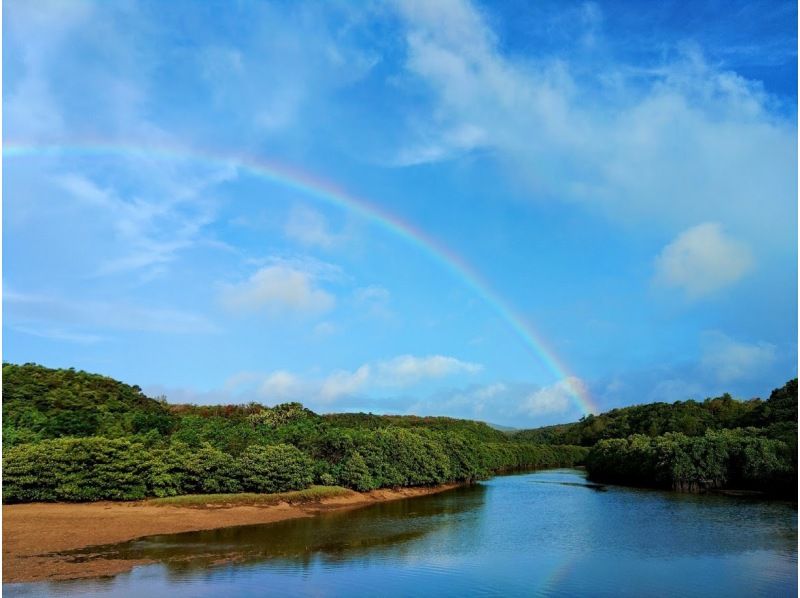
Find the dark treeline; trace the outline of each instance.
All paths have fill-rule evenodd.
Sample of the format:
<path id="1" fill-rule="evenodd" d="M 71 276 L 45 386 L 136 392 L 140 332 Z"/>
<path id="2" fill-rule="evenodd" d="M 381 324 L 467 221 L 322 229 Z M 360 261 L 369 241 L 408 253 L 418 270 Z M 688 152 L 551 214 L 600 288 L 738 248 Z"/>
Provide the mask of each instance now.
<path id="1" fill-rule="evenodd" d="M 691 492 L 720 488 L 755 490 L 786 496 L 797 491 L 797 467 L 796 450 L 782 441 L 765 436 L 763 430 L 755 428 L 738 429 L 709 430 L 702 436 L 690 437 L 680 433 L 669 433 L 653 437 L 636 434 L 623 439 L 606 439 L 599 442 L 591 449 L 586 464 L 592 480 L 633 485 L 658 487 Z"/>
<path id="2" fill-rule="evenodd" d="M 3 364 L 3 498 L 8 502 L 71 500 L 132 499 L 193 493 L 278 492 L 302 489 L 312 484 L 339 485 L 363 491 L 381 487 L 432 485 L 454 481 L 472 481 L 505 470 L 573 465 L 582 462 L 589 449 L 575 446 L 543 445 L 514 441 L 483 423 L 458 419 L 342 414 L 319 416 L 296 402 L 268 408 L 261 405 L 217 406 L 172 405 L 146 397 L 139 388 L 102 376 L 74 370 L 50 369 L 33 364 Z"/>
<path id="3" fill-rule="evenodd" d="M 616 409 L 600 415 L 590 415 L 575 423 L 518 432 L 513 437 L 520 442 L 547 443 L 571 443 L 592 447 L 585 462 L 590 478 L 597 481 L 664 488 L 694 492 L 718 488 L 757 490 L 780 495 L 791 495 L 797 492 L 797 378 L 771 393 L 768 400 L 736 401 L 728 395 L 699 402 L 693 401 L 648 404 Z"/>

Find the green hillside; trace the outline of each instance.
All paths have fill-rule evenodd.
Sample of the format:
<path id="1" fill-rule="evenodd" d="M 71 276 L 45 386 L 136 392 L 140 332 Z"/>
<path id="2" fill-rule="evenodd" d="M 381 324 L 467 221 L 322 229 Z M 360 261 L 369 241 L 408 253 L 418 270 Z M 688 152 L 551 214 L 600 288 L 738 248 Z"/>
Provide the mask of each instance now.
<path id="1" fill-rule="evenodd" d="M 165 402 L 154 400 L 144 395 L 139 387 L 125 384 L 105 376 L 68 369 L 51 369 L 33 364 L 16 365 L 3 363 L 3 448 L 21 443 L 67 436 L 91 436 L 98 435 L 112 437 L 140 434 L 154 431 L 159 434 L 168 434 L 175 423 Z"/>
<path id="2" fill-rule="evenodd" d="M 698 401 L 646 404 L 617 409 L 598 415 L 589 415 L 574 423 L 521 431 L 511 436 L 515 440 L 526 443 L 558 444 L 567 443 L 591 447 L 586 463 L 590 478 L 597 481 L 664 488 L 693 492 L 724 488 L 754 490 L 783 495 L 797 495 L 797 378 L 771 392 L 769 399 L 735 400 L 729 395 Z"/>
<path id="3" fill-rule="evenodd" d="M 3 364 L 3 497 L 8 502 L 68 500 L 132 499 L 202 493 L 279 492 L 301 489 L 313 484 L 345 486 L 362 491 L 380 487 L 431 485 L 455 481 L 471 481 L 504 470 L 580 464 L 588 451 L 581 447 L 537 445 L 510 441 L 506 435 L 480 422 L 447 418 L 358 414 L 318 415 L 295 402 L 269 407 L 257 404 L 204 406 L 171 404 L 146 397 L 140 389 L 103 376 L 73 370 L 51 369 L 33 364 Z"/>
<path id="4" fill-rule="evenodd" d="M 733 399 L 729 394 L 707 399 L 701 402 L 692 400 L 669 403 L 659 402 L 614 409 L 598 415 L 588 415 L 577 422 L 514 432 L 512 438 L 521 441 L 539 443 L 565 443 L 590 446 L 603 439 L 620 438 L 635 434 L 642 434 L 653 437 L 672 432 L 693 436 L 703 435 L 706 431 L 749 427 L 766 428 L 771 436 L 789 441 L 797 436 L 797 378 L 774 390 L 766 401 L 757 398 L 745 401 Z"/>
<path id="5" fill-rule="evenodd" d="M 442 417 L 394 416 L 354 413 L 318 415 L 297 402 L 268 407 L 255 403 L 243 405 L 173 405 L 145 396 L 140 389 L 100 375 L 67 369 L 51 369 L 33 364 L 3 364 L 3 476 L 5 501 L 131 499 L 154 496 L 226 492 L 283 492 L 315 485 L 340 485 L 363 491 L 381 487 L 425 485 L 480 479 L 496 472 L 515 469 L 574 465 L 585 462 L 592 480 L 695 491 L 717 488 L 743 488 L 786 495 L 797 491 L 797 379 L 774 391 L 767 400 L 738 401 L 727 395 L 698 402 L 655 403 L 616 409 L 569 424 L 505 433 L 481 422 Z"/>

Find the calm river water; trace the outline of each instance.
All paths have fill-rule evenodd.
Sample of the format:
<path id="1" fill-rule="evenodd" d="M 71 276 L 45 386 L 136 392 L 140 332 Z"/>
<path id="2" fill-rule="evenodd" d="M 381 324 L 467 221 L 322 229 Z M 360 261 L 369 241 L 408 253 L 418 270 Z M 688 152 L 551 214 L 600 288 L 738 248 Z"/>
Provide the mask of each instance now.
<path id="1" fill-rule="evenodd" d="M 5 585 L 6 596 L 56 595 L 173 597 L 190 596 L 452 596 L 475 595 L 522 596 L 797 596 L 797 504 L 715 496 L 693 496 L 588 484 L 580 470 L 564 469 L 497 477 L 485 483 L 432 496 L 380 504 L 368 508 L 279 523 L 154 537 L 102 548 L 108 555 L 156 559 L 160 564 L 142 567 L 111 579 L 74 582 Z"/>

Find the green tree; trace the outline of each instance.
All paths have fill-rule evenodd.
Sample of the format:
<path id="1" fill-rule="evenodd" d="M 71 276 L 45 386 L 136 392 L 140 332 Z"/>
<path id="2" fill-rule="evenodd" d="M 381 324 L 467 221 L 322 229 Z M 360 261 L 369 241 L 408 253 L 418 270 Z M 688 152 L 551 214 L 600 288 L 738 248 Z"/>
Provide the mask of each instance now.
<path id="1" fill-rule="evenodd" d="M 337 478 L 339 484 L 362 492 L 371 490 L 377 487 L 377 485 L 371 474 L 363 457 L 356 451 L 354 451 L 340 463 L 337 469 Z"/>
<path id="2" fill-rule="evenodd" d="M 310 458 L 295 447 L 290 445 L 281 444 L 270 446 L 253 445 L 247 448 L 239 458 L 239 467 L 242 485 L 245 490 L 266 493 L 282 492 L 307 488 L 313 482 L 313 464 Z"/>

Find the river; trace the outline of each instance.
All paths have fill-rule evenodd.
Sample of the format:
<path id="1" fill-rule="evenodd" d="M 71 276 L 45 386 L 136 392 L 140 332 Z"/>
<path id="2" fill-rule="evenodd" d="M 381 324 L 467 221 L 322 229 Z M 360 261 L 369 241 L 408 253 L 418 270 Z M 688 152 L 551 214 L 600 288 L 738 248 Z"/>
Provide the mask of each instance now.
<path id="1" fill-rule="evenodd" d="M 148 558 L 158 562 L 109 579 L 4 585 L 7 596 L 134 596 L 178 598 L 184 596 L 460 596 L 797 596 L 797 504 L 720 496 L 699 496 L 589 484 L 581 470 L 565 469 L 496 477 L 483 483 L 439 494 L 278 523 L 153 537 L 102 548 L 99 552 L 115 557 Z"/>

